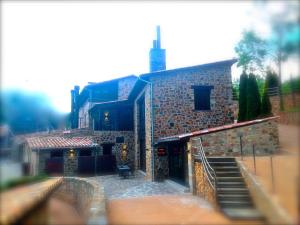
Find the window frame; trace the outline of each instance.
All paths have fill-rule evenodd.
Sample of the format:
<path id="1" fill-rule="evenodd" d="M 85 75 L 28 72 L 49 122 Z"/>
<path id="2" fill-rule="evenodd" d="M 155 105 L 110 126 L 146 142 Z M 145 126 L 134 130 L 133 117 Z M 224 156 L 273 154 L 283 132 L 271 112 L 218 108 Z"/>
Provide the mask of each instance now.
<path id="1" fill-rule="evenodd" d="M 214 90 L 214 86 L 210 85 L 192 85 L 191 88 L 193 89 L 194 99 L 194 111 L 210 111 L 212 110 L 211 103 L 211 92 L 213 88 Z M 200 108 L 199 107 L 199 103 L 197 106 L 197 103 L 200 99 L 199 98 L 197 102 L 196 95 L 197 96 L 202 96 L 198 94 L 196 94 L 197 90 L 198 92 L 203 91 L 207 91 L 208 93 L 209 98 L 208 99 L 209 103 L 208 105 L 209 107 L 204 109 Z"/>

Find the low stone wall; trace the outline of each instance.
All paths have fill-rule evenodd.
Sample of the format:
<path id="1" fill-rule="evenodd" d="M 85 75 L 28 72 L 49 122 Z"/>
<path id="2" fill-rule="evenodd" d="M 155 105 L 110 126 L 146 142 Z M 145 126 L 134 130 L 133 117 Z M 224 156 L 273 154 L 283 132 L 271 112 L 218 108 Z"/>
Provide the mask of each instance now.
<path id="1" fill-rule="evenodd" d="M 79 213 L 87 222 L 87 224 L 106 224 L 106 216 L 105 199 L 103 187 L 102 187 L 95 181 L 83 178 L 73 177 L 64 177 L 63 183 L 55 193 L 53 196 L 62 199 L 66 198 L 68 202 L 73 204 L 76 208 Z"/>
<path id="2" fill-rule="evenodd" d="M 255 144 L 255 148 L 256 154 L 261 155 L 272 153 L 278 151 L 279 149 L 278 128 L 276 119 L 272 119 L 248 125 L 217 131 L 206 134 L 201 134 L 202 142 L 203 147 L 206 155 L 213 156 L 240 156 L 240 139 L 239 134 L 242 134 L 243 154 L 248 155 L 252 154 L 252 145 Z M 199 138 L 199 135 L 191 138 L 192 142 L 195 139 Z"/>
<path id="3" fill-rule="evenodd" d="M 259 184 L 255 178 L 246 168 L 241 161 L 237 160 L 237 162 L 250 192 L 254 202 L 256 206 L 259 210 L 265 217 L 267 220 L 268 224 L 294 224 L 293 220 L 290 217 L 280 205 L 275 201 L 273 199 L 264 189 L 261 184 Z"/>
<path id="4" fill-rule="evenodd" d="M 0 204 L 0 224 L 4 225 L 13 224 L 48 224 L 49 222 L 47 212 L 48 206 L 47 201 L 52 193 L 62 184 L 63 178 L 52 178 L 42 182 L 27 185 L 20 188 L 14 188 L 3 193 L 1 193 Z"/>

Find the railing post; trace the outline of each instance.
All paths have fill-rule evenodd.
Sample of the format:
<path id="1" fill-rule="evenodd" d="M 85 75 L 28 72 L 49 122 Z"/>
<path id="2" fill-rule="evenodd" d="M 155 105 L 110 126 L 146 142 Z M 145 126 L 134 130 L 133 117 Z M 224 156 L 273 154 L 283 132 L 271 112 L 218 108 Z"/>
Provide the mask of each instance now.
<path id="1" fill-rule="evenodd" d="M 242 138 L 243 135 L 242 132 L 238 132 L 238 134 L 240 141 L 240 148 L 241 156 L 241 160 L 243 160 L 243 151 Z"/>
<path id="2" fill-rule="evenodd" d="M 270 158 L 270 162 L 271 172 L 272 186 L 272 190 L 274 194 L 275 191 L 275 184 L 274 179 L 273 164 L 273 157 L 271 154 Z"/>
<path id="3" fill-rule="evenodd" d="M 253 156 L 254 168 L 254 173 L 256 176 L 256 165 L 255 152 L 255 144 L 253 144 L 252 147 Z"/>

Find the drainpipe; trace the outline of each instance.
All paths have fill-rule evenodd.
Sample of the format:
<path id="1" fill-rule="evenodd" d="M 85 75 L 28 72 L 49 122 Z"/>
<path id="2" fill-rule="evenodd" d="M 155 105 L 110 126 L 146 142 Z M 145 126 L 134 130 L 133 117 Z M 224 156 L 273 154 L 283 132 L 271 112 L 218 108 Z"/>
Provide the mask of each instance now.
<path id="1" fill-rule="evenodd" d="M 154 181 L 154 125 L 153 114 L 154 116 L 153 109 L 153 89 L 152 82 L 147 81 L 139 77 L 138 78 L 138 79 L 150 85 L 150 106 L 151 112 L 150 110 L 151 126 L 151 159 L 152 175 L 152 181 Z"/>

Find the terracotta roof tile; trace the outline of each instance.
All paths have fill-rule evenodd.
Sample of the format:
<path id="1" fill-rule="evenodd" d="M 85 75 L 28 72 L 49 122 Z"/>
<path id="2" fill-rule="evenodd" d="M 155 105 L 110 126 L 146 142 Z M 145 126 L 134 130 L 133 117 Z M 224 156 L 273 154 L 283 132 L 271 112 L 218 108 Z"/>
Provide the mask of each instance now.
<path id="1" fill-rule="evenodd" d="M 90 147 L 94 147 L 98 146 L 98 144 L 94 142 L 93 137 L 87 136 L 83 137 L 32 137 L 26 138 L 26 141 L 31 149 L 39 149 L 60 148 L 79 148 Z"/>

